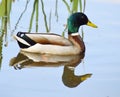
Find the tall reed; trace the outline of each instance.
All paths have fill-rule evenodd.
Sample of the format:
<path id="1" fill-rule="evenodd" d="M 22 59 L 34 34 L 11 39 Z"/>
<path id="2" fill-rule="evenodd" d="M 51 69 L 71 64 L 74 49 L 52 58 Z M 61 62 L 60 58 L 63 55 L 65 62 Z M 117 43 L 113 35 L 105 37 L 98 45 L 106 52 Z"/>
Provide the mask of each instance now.
<path id="1" fill-rule="evenodd" d="M 5 39 L 7 42 L 7 26 L 10 21 L 9 22 L 10 18 L 10 15 L 12 3 L 12 0 L 2 0 L 0 4 L 0 35 L 4 35 L 2 33 L 6 34 L 5 35 Z"/>
<path id="2" fill-rule="evenodd" d="M 10 15 L 12 3 L 12 0 L 2 0 L 0 3 L 0 67 L 1 69 L 2 58 L 3 58 L 2 54 L 3 42 L 3 38 L 5 35 L 5 46 L 7 46 L 7 32 L 8 24 L 10 24 Z"/>

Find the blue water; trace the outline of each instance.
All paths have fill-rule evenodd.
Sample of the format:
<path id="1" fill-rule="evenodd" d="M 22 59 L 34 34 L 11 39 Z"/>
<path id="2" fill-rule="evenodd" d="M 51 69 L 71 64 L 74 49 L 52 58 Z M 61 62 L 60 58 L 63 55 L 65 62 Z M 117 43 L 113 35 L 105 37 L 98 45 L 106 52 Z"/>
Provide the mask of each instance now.
<path id="1" fill-rule="evenodd" d="M 62 77 L 64 66 L 52 67 L 38 67 L 24 68 L 20 70 L 16 70 L 11 66 L 9 66 L 10 62 L 10 60 L 14 57 L 16 57 L 20 50 L 18 46 L 16 41 L 11 37 L 8 37 L 8 47 L 3 47 L 3 56 L 2 65 L 0 73 L 0 97 L 47 97 L 47 96 L 51 97 L 55 97 L 59 96 L 64 97 L 74 97 L 72 96 L 81 97 L 120 97 L 119 89 L 120 87 L 120 76 L 119 78 L 120 72 L 120 59 L 119 61 L 120 55 L 120 50 L 119 52 L 120 44 L 119 46 L 120 40 L 120 28 L 119 30 L 120 22 L 120 15 L 118 11 L 120 8 L 120 3 L 112 3 L 106 2 L 108 3 L 93 1 L 94 0 L 90 1 L 87 1 L 86 12 L 85 12 L 91 21 L 95 23 L 98 27 L 97 29 L 89 28 L 91 27 L 84 26 L 84 41 L 86 46 L 86 50 L 84 59 L 83 60 L 75 69 L 75 73 L 76 75 L 80 75 L 90 73 L 92 73 L 92 76 L 80 84 L 76 87 L 72 88 L 70 88 L 64 85 L 62 81 Z M 52 27 L 51 31 L 56 33 L 61 34 L 64 28 L 63 24 L 66 24 L 66 19 L 68 16 L 67 10 L 65 6 L 58 8 L 59 16 L 59 21 L 60 22 L 56 23 L 56 17 L 52 18 L 53 20 Z M 11 15 L 11 29 L 14 29 L 15 24 L 20 14 L 20 11 L 18 14 L 18 9 L 22 12 L 21 10 L 24 9 L 23 5 L 25 5 L 23 0 L 22 2 L 18 1 L 13 4 L 13 7 Z M 31 11 L 30 9 L 32 5 L 33 2 L 30 2 L 29 8 L 26 12 L 19 24 L 17 30 L 13 33 L 16 34 L 18 30 L 19 31 L 27 31 L 28 29 L 29 19 L 31 18 L 25 18 L 28 17 Z M 45 28 L 44 26 L 43 19 L 41 19 L 40 25 L 39 32 L 45 32 Z M 48 1 L 46 10 L 49 14 L 50 9 L 48 8 L 51 8 L 50 1 Z M 61 0 L 58 4 L 62 4 Z M 51 13 L 54 13 L 53 9 Z M 33 31 L 35 31 L 33 26 Z M 62 10 L 66 10 L 65 12 Z M 41 18 L 43 18 L 41 14 Z"/>

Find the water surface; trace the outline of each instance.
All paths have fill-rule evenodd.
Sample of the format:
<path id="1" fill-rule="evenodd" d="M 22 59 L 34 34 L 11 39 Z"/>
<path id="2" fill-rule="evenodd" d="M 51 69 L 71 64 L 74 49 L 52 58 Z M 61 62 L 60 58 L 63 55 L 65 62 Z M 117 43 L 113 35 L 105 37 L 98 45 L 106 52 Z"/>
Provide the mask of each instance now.
<path id="1" fill-rule="evenodd" d="M 120 76 L 119 78 L 120 70 L 120 62 L 119 57 L 120 59 L 120 51 L 119 53 L 120 44 L 119 46 L 120 40 L 120 28 L 119 30 L 120 22 L 120 15 L 118 11 L 120 8 L 120 4 L 118 3 L 110 3 L 98 2 L 94 0 L 87 2 L 86 11 L 85 13 L 87 14 L 91 21 L 98 25 L 99 29 L 95 29 L 85 26 L 84 27 L 84 39 L 86 47 L 86 50 L 85 55 L 83 60 L 81 60 L 81 63 L 76 66 L 74 72 L 74 74 L 79 76 L 88 74 L 92 74 L 92 76 L 86 80 L 82 82 L 75 87 L 70 88 L 70 87 L 65 85 L 62 79 L 64 70 L 66 67 L 62 65 L 53 66 L 49 66 L 31 67 L 28 66 L 19 70 L 15 70 L 13 66 L 10 66 L 10 60 L 17 56 L 19 53 L 19 48 L 16 41 L 11 37 L 10 38 L 8 34 L 8 46 L 6 47 L 4 46 L 5 42 L 3 43 L 2 56 L 3 56 L 2 61 L 0 75 L 0 97 L 22 97 L 20 96 L 27 97 L 46 97 L 44 96 L 54 97 L 58 96 L 65 97 L 74 97 L 72 96 L 81 97 L 120 97 L 119 89 L 120 87 Z M 64 28 L 63 24 L 66 24 L 66 20 L 68 16 L 67 10 L 65 6 L 61 7 L 63 8 L 58 8 L 59 12 L 59 20 L 58 24 L 56 21 L 56 17 L 52 18 L 53 20 L 52 24 L 51 25 L 51 31 L 56 33 L 61 34 Z M 20 2 L 14 2 L 13 7 L 11 15 L 11 30 L 13 29 L 20 14 L 24 8 L 23 6 L 25 5 L 24 1 Z M 15 34 L 19 31 L 28 31 L 29 18 L 28 18 L 31 11 L 31 7 L 33 3 L 31 1 L 27 11 L 20 22 L 17 29 L 14 33 Z M 39 23 L 40 27 L 39 28 L 39 32 L 46 32 L 45 28 L 42 15 L 40 15 L 42 19 Z M 48 8 L 52 8 L 51 7 L 50 3 L 45 3 Z M 50 13 L 49 12 L 50 9 L 46 9 L 46 12 Z M 34 26 L 32 30 L 33 32 L 35 31 Z M 63 13 L 63 9 L 67 11 Z M 59 2 L 60 5 L 63 2 Z M 18 12 L 19 9 L 19 14 Z M 61 63 L 64 64 L 66 63 Z"/>

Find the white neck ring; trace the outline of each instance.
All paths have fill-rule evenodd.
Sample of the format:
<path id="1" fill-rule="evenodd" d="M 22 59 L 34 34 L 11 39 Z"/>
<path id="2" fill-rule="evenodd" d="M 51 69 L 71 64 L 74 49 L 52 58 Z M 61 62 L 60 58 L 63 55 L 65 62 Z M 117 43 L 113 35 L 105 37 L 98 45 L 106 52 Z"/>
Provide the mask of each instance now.
<path id="1" fill-rule="evenodd" d="M 79 32 L 75 32 L 77 33 L 72 33 L 71 36 L 78 36 L 79 34 Z"/>

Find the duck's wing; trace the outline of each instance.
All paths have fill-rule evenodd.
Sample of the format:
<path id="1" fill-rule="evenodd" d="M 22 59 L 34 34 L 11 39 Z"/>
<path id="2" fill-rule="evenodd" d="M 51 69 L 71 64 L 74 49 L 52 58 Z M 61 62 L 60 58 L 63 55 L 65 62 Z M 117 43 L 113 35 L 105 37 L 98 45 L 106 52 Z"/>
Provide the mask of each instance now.
<path id="1" fill-rule="evenodd" d="M 64 46 L 68 46 L 72 45 L 71 41 L 68 40 L 68 39 L 61 36 L 57 34 L 49 33 L 32 33 L 18 32 L 17 35 L 15 35 L 16 40 L 23 43 L 24 41 L 24 44 L 31 45 L 33 45 L 37 43 L 44 44 L 59 45 Z"/>

